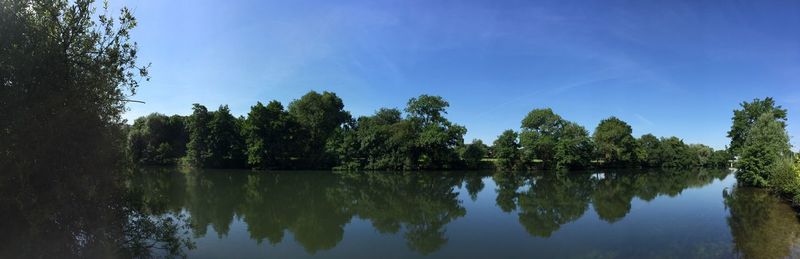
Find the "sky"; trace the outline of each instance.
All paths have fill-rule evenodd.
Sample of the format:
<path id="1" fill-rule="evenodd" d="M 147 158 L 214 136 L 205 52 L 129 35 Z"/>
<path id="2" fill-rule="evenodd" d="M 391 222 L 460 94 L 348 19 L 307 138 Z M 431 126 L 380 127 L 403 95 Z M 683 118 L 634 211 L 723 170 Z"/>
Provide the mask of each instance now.
<path id="1" fill-rule="evenodd" d="M 213 110 L 226 103 L 235 115 L 246 115 L 253 104 L 277 99 L 286 105 L 311 90 L 335 92 L 354 116 L 369 115 L 382 107 L 403 108 L 408 99 L 423 94 L 440 95 L 450 102 L 447 118 L 467 127 L 466 142 L 476 138 L 490 143 L 505 129 L 519 130 L 521 120 L 531 109 L 549 107 L 565 119 L 581 124 L 591 132 L 601 120 L 614 115 L 632 125 L 634 137 L 649 133 L 659 136 L 678 136 L 688 143 L 700 143 L 722 149 L 730 142 L 725 133 L 730 129 L 732 112 L 741 102 L 770 96 L 789 111 L 789 131 L 795 151 L 800 143 L 800 0 L 750 1 L 433 1 L 421 0 L 385 1 L 182 1 L 137 0 L 112 3 L 111 7 L 129 6 L 139 22 L 131 37 L 139 44 L 139 62 L 150 63 L 150 81 L 143 83 L 133 98 L 146 104 L 130 103 L 124 116 L 128 121 L 153 112 L 188 115 L 194 102 Z"/>

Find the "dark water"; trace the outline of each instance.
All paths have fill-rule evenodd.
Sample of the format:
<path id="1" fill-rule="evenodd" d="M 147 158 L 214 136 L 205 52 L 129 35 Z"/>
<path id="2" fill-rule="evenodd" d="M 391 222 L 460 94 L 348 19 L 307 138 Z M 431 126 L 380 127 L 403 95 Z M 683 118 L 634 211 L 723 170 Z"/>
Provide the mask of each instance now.
<path id="1" fill-rule="evenodd" d="M 562 173 L 548 172 L 518 174 L 467 172 L 396 172 L 374 173 L 208 171 L 180 172 L 173 169 L 147 169 L 128 185 L 141 192 L 151 214 L 185 215 L 197 248 L 186 252 L 189 257 L 206 258 L 300 257 L 367 258 L 443 257 L 448 258 L 727 258 L 735 257 L 762 258 L 800 257 L 800 223 L 795 213 L 787 204 L 761 190 L 735 187 L 735 178 L 726 171 L 607 171 Z"/>

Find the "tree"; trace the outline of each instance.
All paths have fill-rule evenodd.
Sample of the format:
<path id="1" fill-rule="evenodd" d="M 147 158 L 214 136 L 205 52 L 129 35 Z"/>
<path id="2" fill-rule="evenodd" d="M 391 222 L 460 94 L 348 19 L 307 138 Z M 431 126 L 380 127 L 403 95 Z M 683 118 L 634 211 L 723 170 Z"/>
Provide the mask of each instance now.
<path id="1" fill-rule="evenodd" d="M 152 114 L 142 117 L 136 119 L 128 132 L 128 153 L 132 162 L 142 164 L 151 164 L 162 165 L 175 164 L 181 157 L 185 156 L 186 145 L 188 141 L 188 134 L 186 131 L 185 119 L 181 116 L 175 115 L 170 117 L 157 113 Z"/>
<path id="2" fill-rule="evenodd" d="M 714 152 L 713 148 L 707 146 L 702 144 L 690 144 L 688 146 L 690 157 L 691 166 L 696 167 L 706 167 L 710 166 L 711 162 Z"/>
<path id="3" fill-rule="evenodd" d="M 147 67 L 138 63 L 137 46 L 129 37 L 137 21 L 125 7 L 113 18 L 107 6 L 102 6 L 98 15 L 92 0 L 57 0 L 43 1 L 21 0 L 0 0 L 0 169 L 0 207 L 3 217 L 0 227 L 9 236 L 0 245 L 0 257 L 61 258 L 79 258 L 150 257 L 150 247 L 164 247 L 168 254 L 179 254 L 184 249 L 177 218 L 166 220 L 158 216 L 146 217 L 138 204 L 131 201 L 125 187 L 126 171 L 118 167 L 124 162 L 125 127 L 122 117 L 127 103 L 142 81 L 147 80 Z"/>
<path id="4" fill-rule="evenodd" d="M 210 133 L 209 124 L 212 118 L 212 117 L 205 106 L 195 103 L 193 106 L 193 112 L 188 119 L 188 123 L 189 141 L 187 145 L 187 153 L 186 160 L 189 165 L 197 167 L 203 167 L 207 166 L 210 156 Z"/>
<path id="5" fill-rule="evenodd" d="M 771 112 L 766 112 L 759 117 L 748 131 L 746 140 L 738 150 L 741 154 L 740 158 L 737 164 L 736 176 L 738 181 L 743 184 L 759 187 L 770 187 L 770 180 L 774 165 L 782 159 L 791 155 L 788 133 L 785 131 L 785 121 Z"/>
<path id="6" fill-rule="evenodd" d="M 412 125 L 419 133 L 416 143 L 415 150 L 418 154 L 420 166 L 431 169 L 445 168 L 449 167 L 458 160 L 458 155 L 455 151 L 455 148 L 463 144 L 463 135 L 466 134 L 466 128 L 460 125 L 454 124 L 441 115 L 447 113 L 446 109 L 450 104 L 439 96 L 420 95 L 419 97 L 410 99 L 407 104 L 406 110 L 409 114 L 408 119 Z"/>
<path id="7" fill-rule="evenodd" d="M 679 138 L 673 136 L 669 138 L 662 138 L 660 142 L 661 151 L 659 152 L 661 156 L 662 160 L 661 167 L 674 168 L 684 168 L 689 167 L 692 163 L 693 158 L 688 146 Z"/>
<path id="8" fill-rule="evenodd" d="M 535 159 L 541 160 L 545 168 L 553 163 L 554 155 L 559 138 L 560 132 L 562 128 L 567 122 L 549 108 L 544 109 L 533 109 L 522 121 L 520 136 L 520 143 L 523 149 L 523 159 L 525 164 L 533 165 Z"/>
<path id="9" fill-rule="evenodd" d="M 240 168 L 245 164 L 244 149 L 244 140 L 241 135 L 241 122 L 231 114 L 227 105 L 222 105 L 213 115 L 209 124 L 209 153 L 208 166 L 216 168 Z"/>
<path id="10" fill-rule="evenodd" d="M 772 114 L 774 120 L 785 127 L 787 116 L 787 110 L 776 104 L 771 97 L 768 97 L 763 100 L 757 98 L 750 102 L 742 102 L 740 105 L 742 109 L 734 110 L 734 115 L 732 119 L 732 125 L 730 131 L 728 131 L 727 135 L 731 140 L 730 149 L 734 155 L 742 155 L 742 149 L 750 133 L 752 128 L 758 119 L 764 114 Z"/>
<path id="11" fill-rule="evenodd" d="M 243 132 L 247 148 L 247 160 L 250 165 L 254 167 L 263 169 L 270 168 L 278 168 L 287 166 L 290 159 L 290 151 L 292 147 L 293 137 L 292 127 L 293 123 L 289 114 L 284 109 L 280 102 L 273 100 L 265 106 L 260 102 L 253 106 L 244 123 Z"/>
<path id="12" fill-rule="evenodd" d="M 578 124 L 570 122 L 566 122 L 561 129 L 561 133 L 555 146 L 554 161 L 557 169 L 575 169 L 588 167 L 591 161 L 593 149 L 593 144 L 586 129 Z"/>
<path id="13" fill-rule="evenodd" d="M 300 154 L 302 159 L 306 160 L 313 167 L 324 168 L 327 163 L 329 158 L 325 151 L 326 144 L 332 134 L 347 121 L 351 118 L 350 114 L 343 110 L 344 105 L 341 99 L 334 93 L 325 91 L 321 94 L 314 91 L 310 91 L 299 99 L 289 103 L 288 112 L 299 125 L 306 136 L 297 136 L 298 144 L 298 148 L 303 151 Z"/>
<path id="14" fill-rule="evenodd" d="M 709 166 L 717 168 L 727 168 L 730 166 L 729 163 L 730 160 L 733 160 L 733 157 L 727 149 L 722 149 L 724 150 L 715 150 L 712 155 L 711 159 L 709 163 Z"/>
<path id="15" fill-rule="evenodd" d="M 638 159 L 643 166 L 650 167 L 660 167 L 664 160 L 661 157 L 661 144 L 659 139 L 655 136 L 651 134 L 645 134 L 640 137 L 637 141 L 637 147 L 642 151 L 641 155 Z"/>
<path id="16" fill-rule="evenodd" d="M 629 164 L 635 160 L 635 139 L 631 136 L 632 131 L 631 127 L 623 121 L 615 117 L 611 117 L 601 121 L 595 130 L 593 138 L 598 154 L 604 161 L 606 165 L 617 166 Z"/>
<path id="17" fill-rule="evenodd" d="M 516 169 L 520 158 L 520 153 L 518 141 L 518 134 L 510 129 L 505 131 L 494 141 L 493 145 L 493 149 L 495 153 L 495 157 L 497 160 L 497 165 L 500 169 L 507 170 L 511 170 Z"/>
<path id="18" fill-rule="evenodd" d="M 409 115 L 411 117 L 420 119 L 424 125 L 440 122 L 444 121 L 443 114 L 447 113 L 445 108 L 449 107 L 449 103 L 439 96 L 432 96 L 423 94 L 416 98 L 412 98 L 407 102 L 407 106 L 405 110 Z"/>
<path id="19" fill-rule="evenodd" d="M 357 136 L 359 148 L 358 154 L 365 159 L 363 167 L 370 169 L 403 169 L 413 161 L 416 161 L 416 157 L 411 153 L 415 150 L 414 143 L 416 140 L 416 132 L 412 131 L 409 124 L 403 120 L 401 111 L 394 109 L 381 108 L 372 116 L 363 116 L 358 119 L 355 135 Z"/>
<path id="20" fill-rule="evenodd" d="M 472 143 L 464 146 L 461 150 L 460 154 L 461 158 L 464 162 L 466 167 L 470 169 L 480 169 L 481 161 L 487 153 L 487 148 L 485 144 L 479 139 L 475 139 Z"/>

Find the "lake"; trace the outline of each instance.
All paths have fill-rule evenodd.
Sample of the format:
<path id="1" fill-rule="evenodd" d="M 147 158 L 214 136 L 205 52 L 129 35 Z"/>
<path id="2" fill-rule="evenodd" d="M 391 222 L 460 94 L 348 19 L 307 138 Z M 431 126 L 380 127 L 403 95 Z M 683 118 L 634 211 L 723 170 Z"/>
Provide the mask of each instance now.
<path id="1" fill-rule="evenodd" d="M 733 257 L 764 258 L 800 257 L 800 223 L 795 212 L 789 205 L 763 190 L 737 187 L 733 174 L 722 170 L 602 170 L 583 172 L 496 173 L 492 172 L 370 172 L 348 173 L 320 172 L 258 172 L 239 170 L 213 170 L 180 172 L 176 169 L 142 169 L 127 185 L 141 194 L 151 213 L 183 216 L 191 225 L 191 235 L 197 247 L 186 253 L 191 258 L 311 258 L 531 258 L 729 258 Z"/>

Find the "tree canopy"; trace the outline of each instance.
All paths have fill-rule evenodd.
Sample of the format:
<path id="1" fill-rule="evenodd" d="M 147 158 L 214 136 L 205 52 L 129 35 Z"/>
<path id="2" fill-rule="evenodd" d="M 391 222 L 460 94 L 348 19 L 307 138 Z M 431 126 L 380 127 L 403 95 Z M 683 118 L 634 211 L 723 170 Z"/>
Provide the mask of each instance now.
<path id="1" fill-rule="evenodd" d="M 593 138 L 600 159 L 603 159 L 606 164 L 613 165 L 627 165 L 636 160 L 635 151 L 635 141 L 632 135 L 632 128 L 625 122 L 615 117 L 611 117 L 601 121 L 593 133 Z"/>
<path id="2" fill-rule="evenodd" d="M 778 105 L 776 105 L 774 100 L 770 97 L 768 97 L 763 100 L 757 98 L 750 102 L 744 102 L 740 103 L 741 109 L 734 110 L 731 128 L 726 135 L 732 140 L 729 147 L 734 155 L 741 155 L 742 149 L 753 127 L 761 116 L 768 113 L 772 115 L 774 119 L 784 127 L 787 119 L 787 110 Z"/>

